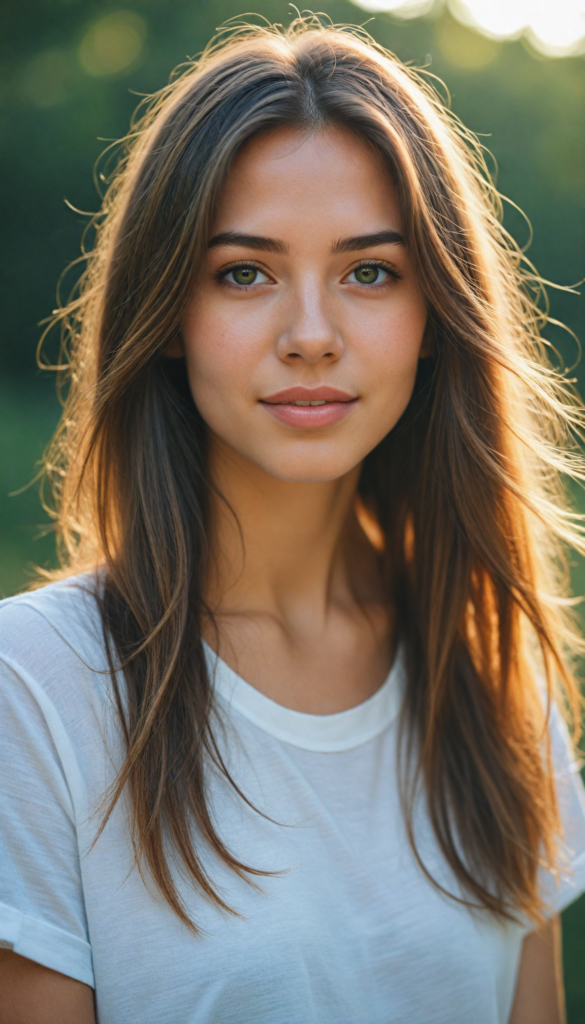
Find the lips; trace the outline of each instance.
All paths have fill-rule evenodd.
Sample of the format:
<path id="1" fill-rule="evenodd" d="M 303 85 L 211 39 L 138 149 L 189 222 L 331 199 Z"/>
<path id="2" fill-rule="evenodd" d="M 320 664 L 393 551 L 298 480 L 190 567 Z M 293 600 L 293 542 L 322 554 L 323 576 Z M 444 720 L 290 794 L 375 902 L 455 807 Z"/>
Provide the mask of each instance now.
<path id="1" fill-rule="evenodd" d="M 341 420 L 356 406 L 358 399 L 345 391 L 327 386 L 310 387 L 296 386 L 278 392 L 260 401 L 268 413 L 281 422 L 294 427 L 312 429 L 333 425 Z"/>
<path id="2" fill-rule="evenodd" d="M 303 386 L 296 386 L 280 391 L 262 400 L 266 404 L 293 404 L 298 401 L 352 402 L 356 397 L 342 390 L 326 386 L 320 386 L 311 388 Z"/>

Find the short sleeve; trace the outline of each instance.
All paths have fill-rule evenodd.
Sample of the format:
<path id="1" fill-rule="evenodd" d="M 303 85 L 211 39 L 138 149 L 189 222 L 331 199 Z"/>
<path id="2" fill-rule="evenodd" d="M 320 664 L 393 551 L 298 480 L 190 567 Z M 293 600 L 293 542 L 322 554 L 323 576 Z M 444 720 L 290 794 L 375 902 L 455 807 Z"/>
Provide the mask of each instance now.
<path id="1" fill-rule="evenodd" d="M 553 704 L 551 708 L 549 728 L 551 741 L 551 752 L 561 820 L 563 830 L 560 853 L 558 878 L 547 872 L 542 873 L 542 888 L 544 901 L 552 915 L 558 913 L 585 891 L 585 790 L 566 724 L 557 706 Z"/>
<path id="2" fill-rule="evenodd" d="M 0 946 L 92 986 L 94 982 L 83 895 L 76 824 L 76 809 L 79 805 L 79 789 L 82 784 L 72 745 L 54 705 L 34 678 L 9 657 L 0 656 Z"/>

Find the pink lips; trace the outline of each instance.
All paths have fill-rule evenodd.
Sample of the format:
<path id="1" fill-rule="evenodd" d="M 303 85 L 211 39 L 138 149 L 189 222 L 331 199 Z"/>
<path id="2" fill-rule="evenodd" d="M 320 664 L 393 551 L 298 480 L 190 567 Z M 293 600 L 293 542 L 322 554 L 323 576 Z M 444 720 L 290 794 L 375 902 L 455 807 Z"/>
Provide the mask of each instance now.
<path id="1" fill-rule="evenodd" d="M 341 390 L 326 386 L 312 387 L 295 386 L 276 393 L 262 400 L 260 404 L 275 418 L 288 425 L 300 428 L 311 429 L 333 425 L 343 419 L 357 403 L 357 398 Z M 324 402 L 324 405 L 297 405 L 296 402 L 316 402 Z"/>

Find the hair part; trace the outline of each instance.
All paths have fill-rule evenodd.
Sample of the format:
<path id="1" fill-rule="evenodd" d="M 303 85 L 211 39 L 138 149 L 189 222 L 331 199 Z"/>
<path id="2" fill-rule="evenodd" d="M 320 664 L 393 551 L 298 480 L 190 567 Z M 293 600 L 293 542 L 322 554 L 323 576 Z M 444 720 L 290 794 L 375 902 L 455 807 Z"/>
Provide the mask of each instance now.
<path id="1" fill-rule="evenodd" d="M 211 761 L 230 779 L 215 738 L 212 691 L 200 636 L 211 547 L 205 427 L 191 397 L 181 363 L 165 359 L 165 350 L 177 336 L 227 176 L 241 147 L 259 135 L 285 126 L 314 131 L 333 126 L 350 131 L 380 154 L 397 188 L 406 245 L 426 297 L 437 348 L 433 359 L 422 362 L 412 401 L 399 424 L 364 461 L 360 498 L 383 538 L 385 571 L 409 675 L 401 723 L 401 793 L 411 844 L 419 858 L 412 811 L 422 784 L 437 841 L 463 892 L 462 901 L 506 918 L 522 912 L 540 921 L 539 864 L 556 865 L 556 840 L 560 827 L 550 760 L 540 754 L 551 700 L 567 699 L 578 722 L 579 703 L 570 660 L 582 647 L 568 611 L 561 566 L 566 545 L 585 550 L 579 518 L 568 510 L 559 474 L 583 480 L 583 464 L 572 442 L 584 425 L 577 394 L 550 366 L 539 332 L 546 319 L 537 306 L 540 283 L 501 223 L 501 205 L 478 142 L 446 109 L 424 74 L 406 67 L 361 31 L 299 18 L 289 28 L 239 26 L 213 44 L 154 97 L 132 129 L 94 225 L 97 239 L 76 297 L 61 312 L 69 389 L 63 420 L 47 459 L 47 473 L 54 483 L 63 574 L 101 566 L 100 606 L 126 755 L 108 802 L 106 820 L 124 790 L 130 793 L 135 858 L 180 918 L 195 930 L 168 865 L 175 854 L 200 893 L 229 910 L 201 863 L 199 844 L 206 844 L 238 874 L 252 882 L 260 872 L 236 859 L 217 834 L 206 799 L 205 777 Z M 543 700 L 536 680 L 540 671 L 547 696 Z"/>

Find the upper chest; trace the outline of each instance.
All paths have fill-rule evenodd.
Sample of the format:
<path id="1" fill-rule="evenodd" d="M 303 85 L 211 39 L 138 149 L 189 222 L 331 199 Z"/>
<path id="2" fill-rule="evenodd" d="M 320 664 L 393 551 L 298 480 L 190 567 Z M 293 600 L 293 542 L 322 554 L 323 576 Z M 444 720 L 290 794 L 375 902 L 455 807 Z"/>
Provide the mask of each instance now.
<path id="1" fill-rule="evenodd" d="M 384 604 L 372 602 L 363 609 L 334 607 L 325 614 L 302 608 L 302 620 L 295 631 L 286 630 L 274 617 L 263 614 L 224 614 L 220 620 L 220 656 L 235 672 L 267 697 L 293 710 L 320 715 L 336 713 L 355 706 L 371 697 L 383 683 L 390 670 L 393 656 L 391 612 Z M 215 646 L 218 638 L 211 638 Z"/>

